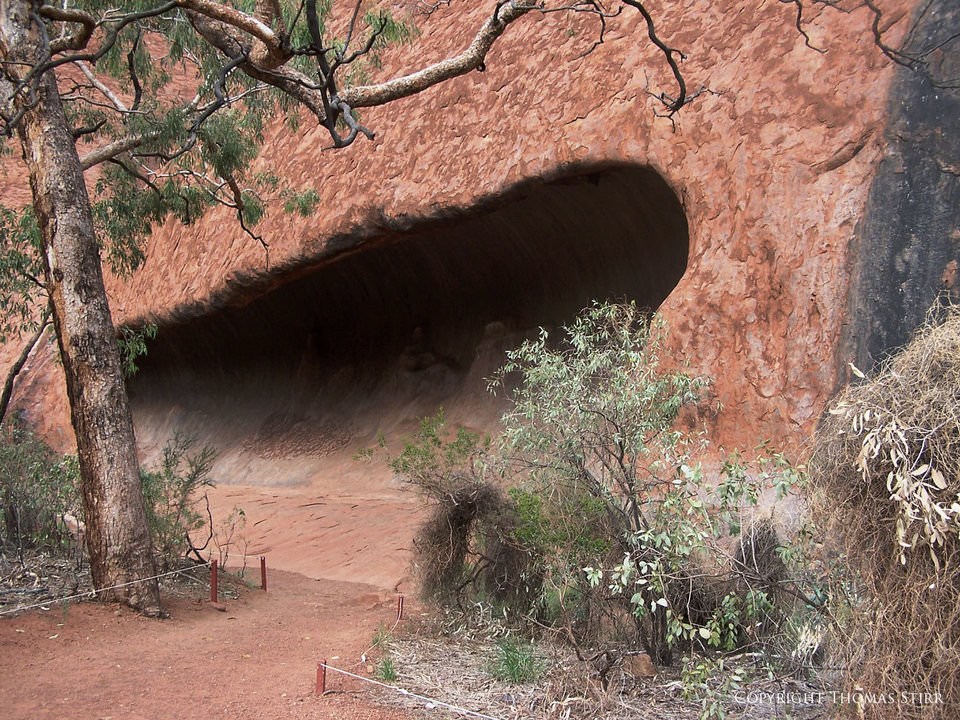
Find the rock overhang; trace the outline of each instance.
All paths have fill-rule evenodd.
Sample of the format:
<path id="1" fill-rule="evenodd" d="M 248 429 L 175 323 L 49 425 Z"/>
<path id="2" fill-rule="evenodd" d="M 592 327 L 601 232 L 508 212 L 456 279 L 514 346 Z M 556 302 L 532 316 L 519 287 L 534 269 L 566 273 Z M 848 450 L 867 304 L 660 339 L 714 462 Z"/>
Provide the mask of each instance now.
<path id="1" fill-rule="evenodd" d="M 196 305 L 161 322 L 158 335 L 129 386 L 135 414 L 154 418 L 139 424 L 153 427 L 165 407 L 178 407 L 178 422 L 199 431 L 210 425 L 236 425 L 236 433 L 220 440 L 264 457 L 274 455 L 273 435 L 336 435 L 339 441 L 286 448 L 287 454 L 322 454 L 392 423 L 399 425 L 445 406 L 482 425 L 496 416 L 497 402 L 487 398 L 484 379 L 504 361 L 504 350 L 543 327 L 553 328 L 573 318 L 578 311 L 595 300 L 629 300 L 651 310 L 658 308 L 684 274 L 690 250 L 688 224 L 680 199 L 658 172 L 643 164 L 607 163 L 566 167 L 547 178 L 528 179 L 475 206 L 434 213 L 429 217 L 384 223 L 357 236 L 331 241 L 321 257 L 307 257 L 242 283 L 204 308 Z"/>

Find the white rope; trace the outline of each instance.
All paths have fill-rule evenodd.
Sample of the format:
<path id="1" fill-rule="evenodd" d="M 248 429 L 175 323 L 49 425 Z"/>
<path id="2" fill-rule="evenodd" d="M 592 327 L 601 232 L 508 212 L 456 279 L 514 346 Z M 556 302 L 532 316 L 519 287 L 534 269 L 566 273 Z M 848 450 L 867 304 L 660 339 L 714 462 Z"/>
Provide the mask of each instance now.
<path id="1" fill-rule="evenodd" d="M 108 587 L 96 589 L 73 595 L 60 598 L 56 598 L 39 603 L 31 605 L 0 611 L 0 616 L 21 612 L 75 599 L 93 596 L 106 591 L 125 587 L 132 585 L 181 573 L 189 572 L 198 568 L 210 565 L 209 562 L 189 568 L 185 568 L 164 573 Z"/>
<path id="2" fill-rule="evenodd" d="M 402 688 L 384 683 L 331 666 L 324 663 L 320 663 L 324 668 L 388 689 L 396 691 L 402 695 L 414 698 L 428 703 L 427 707 L 431 709 L 435 706 L 442 706 L 460 713 L 490 720 L 500 720 L 499 718 L 456 706 L 436 699 L 414 693 Z"/>
<path id="3" fill-rule="evenodd" d="M 379 643 L 373 643 L 362 652 L 360 656 L 360 660 L 352 665 L 348 666 L 351 668 L 358 667 L 361 665 L 366 663 L 366 653 L 375 649 Z M 388 635 L 394 631 L 400 622 L 399 614 L 392 627 L 385 633 Z"/>

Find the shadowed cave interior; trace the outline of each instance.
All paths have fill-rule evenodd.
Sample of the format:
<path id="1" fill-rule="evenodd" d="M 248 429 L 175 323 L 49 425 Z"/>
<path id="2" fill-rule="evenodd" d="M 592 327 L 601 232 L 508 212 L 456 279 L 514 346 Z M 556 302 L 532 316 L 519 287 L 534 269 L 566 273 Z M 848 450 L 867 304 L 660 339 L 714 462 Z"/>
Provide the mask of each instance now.
<path id="1" fill-rule="evenodd" d="M 305 482 L 328 455 L 364 446 L 381 433 L 411 432 L 415 421 L 443 406 L 449 419 L 478 429 L 494 425 L 503 402 L 488 395 L 485 380 L 503 361 L 503 353 L 543 326 L 550 328 L 567 321 L 594 299 L 629 299 L 655 310 L 677 284 L 686 269 L 689 240 L 686 220 L 680 201 L 658 173 L 643 166 L 614 166 L 570 171 L 558 179 L 527 181 L 479 207 L 416 223 L 403 232 L 386 230 L 352 251 L 287 270 L 252 300 L 247 294 L 193 318 L 163 325 L 129 384 L 139 443 L 148 458 L 177 430 L 191 432 L 220 451 L 218 482 L 254 482 L 272 462 L 290 483 Z"/>

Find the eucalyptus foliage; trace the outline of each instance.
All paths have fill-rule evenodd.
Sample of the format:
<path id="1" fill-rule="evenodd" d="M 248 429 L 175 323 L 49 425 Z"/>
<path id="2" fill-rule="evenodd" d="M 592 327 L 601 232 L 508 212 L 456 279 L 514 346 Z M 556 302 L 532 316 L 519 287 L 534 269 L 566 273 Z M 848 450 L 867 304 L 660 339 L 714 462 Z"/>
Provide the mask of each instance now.
<path id="1" fill-rule="evenodd" d="M 40 314 L 38 305 L 41 287 L 42 269 L 39 256 L 39 232 L 32 208 L 14 211 L 0 205 L 0 343 L 11 336 L 34 327 Z"/>
<path id="2" fill-rule="evenodd" d="M 24 548 L 34 546 L 64 549 L 70 542 L 70 535 L 63 521 L 64 515 L 78 516 L 80 504 L 78 490 L 79 476 L 76 457 L 60 456 L 17 420 L 3 425 L 0 435 L 0 501 L 3 511 L 0 521 L 0 543 L 5 540 L 13 544 L 22 558 Z"/>
<path id="3" fill-rule="evenodd" d="M 692 416 L 681 422 L 680 413 L 703 402 L 708 380 L 682 371 L 679 362 L 666 362 L 666 328 L 663 320 L 630 304 L 595 304 L 583 311 L 554 341 L 546 330 L 508 354 L 508 362 L 493 380 L 494 387 L 511 387 L 512 408 L 503 416 L 505 449 L 520 482 L 513 494 L 521 520 L 515 537 L 543 560 L 544 585 L 554 593 L 553 603 L 573 618 L 582 615 L 586 598 L 624 598 L 634 615 L 641 640 L 655 662 L 669 664 L 672 646 L 682 642 L 731 649 L 745 639 L 744 628 L 770 618 L 771 605 L 760 577 L 745 584 L 743 592 L 703 591 L 709 580 L 721 588 L 735 570 L 717 540 L 741 532 L 741 506 L 757 505 L 762 492 L 775 484 L 785 492 L 800 476 L 776 453 L 760 465 L 748 468 L 736 456 L 722 467 L 719 479 L 708 480 L 695 456 L 707 446 L 703 432 L 697 429 Z"/>

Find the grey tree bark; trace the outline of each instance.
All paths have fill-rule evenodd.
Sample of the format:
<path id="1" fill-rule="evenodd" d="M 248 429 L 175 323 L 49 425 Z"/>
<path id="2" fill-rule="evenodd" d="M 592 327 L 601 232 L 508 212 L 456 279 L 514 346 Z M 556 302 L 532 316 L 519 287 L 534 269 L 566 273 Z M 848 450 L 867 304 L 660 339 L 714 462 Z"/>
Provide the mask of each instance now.
<path id="1" fill-rule="evenodd" d="M 121 601 L 149 615 L 161 614 L 157 580 L 139 582 L 156 574 L 144 507 L 132 421 L 123 380 L 115 332 L 104 287 L 100 257 L 91 208 L 73 136 L 60 99 L 54 72 L 44 73 L 33 95 L 14 92 L 18 82 L 48 56 L 49 48 L 39 20 L 29 0 L 0 0 L 0 59 L 4 60 L 0 91 L 0 105 L 7 116 L 23 112 L 16 127 L 29 173 L 34 208 L 41 232 L 45 276 L 70 401 L 72 422 L 77 439 L 86 535 L 94 587 L 104 588 L 126 583 L 131 584 L 104 592 L 102 598 Z"/>

